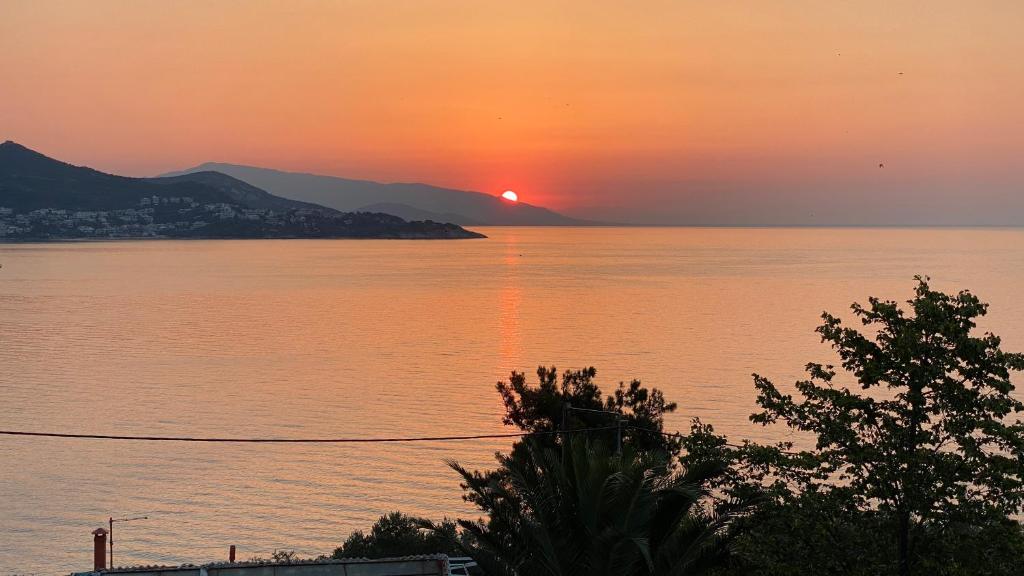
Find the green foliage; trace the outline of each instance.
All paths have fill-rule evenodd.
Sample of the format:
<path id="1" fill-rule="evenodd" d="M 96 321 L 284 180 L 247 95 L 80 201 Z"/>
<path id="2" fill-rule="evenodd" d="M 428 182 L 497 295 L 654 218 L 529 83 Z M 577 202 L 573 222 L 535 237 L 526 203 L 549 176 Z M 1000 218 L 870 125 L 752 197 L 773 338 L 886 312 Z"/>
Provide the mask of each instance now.
<path id="1" fill-rule="evenodd" d="M 537 386 L 528 385 L 524 373 L 512 372 L 509 381 L 496 384 L 507 410 L 503 421 L 527 432 L 541 433 L 514 444 L 510 454 L 499 454 L 497 470 L 473 473 L 453 463 L 464 479 L 465 499 L 477 505 L 488 517 L 476 522 L 460 521 L 470 544 L 469 553 L 491 574 L 699 574 L 722 564 L 738 510 L 747 510 L 746 506 L 720 507 L 718 514 L 707 513 L 700 505 L 711 482 L 725 472 L 719 463 L 703 462 L 683 474 L 671 465 L 681 445 L 677 437 L 664 434 L 664 416 L 677 408 L 658 390 L 644 388 L 638 380 L 621 384 L 611 395 L 604 396 L 595 381 L 595 368 L 563 372 L 560 380 L 556 368 L 539 367 Z M 622 455 L 613 455 L 602 447 L 618 445 L 621 432 Z M 572 432 L 592 428 L 610 428 L 602 431 Z"/>
<path id="2" fill-rule="evenodd" d="M 706 513 L 699 505 L 708 484 L 723 471 L 721 467 L 708 465 L 682 472 L 672 471 L 664 454 L 627 448 L 619 456 L 580 436 L 561 449 L 528 439 L 516 454 L 498 457 L 505 474 L 498 476 L 471 472 L 453 462 L 451 466 L 463 476 L 465 489 L 489 516 L 489 521 L 460 522 L 475 549 L 473 556 L 491 574 L 540 575 L 691 575 L 706 574 L 725 565 L 736 517 L 747 508 L 738 505 L 731 512 L 715 515 Z"/>
<path id="3" fill-rule="evenodd" d="M 639 380 L 619 384 L 616 390 L 602 400 L 602 392 L 594 381 L 596 368 L 564 371 L 559 384 L 557 368 L 540 366 L 537 370 L 538 382 L 536 387 L 528 384 L 524 373 L 513 371 L 508 382 L 497 382 L 497 388 L 507 410 L 502 422 L 517 427 L 526 432 L 547 432 L 588 428 L 616 427 L 620 418 L 622 423 L 623 444 L 645 449 L 657 449 L 674 455 L 680 446 L 677 440 L 664 435 L 664 415 L 675 411 L 678 405 L 667 401 L 660 390 L 644 388 Z M 598 438 L 612 446 L 616 439 L 617 431 L 610 430 L 603 434 L 589 433 L 592 440 Z M 536 439 L 553 443 L 559 440 L 556 435 Z M 574 410 L 565 410 L 568 404 Z"/>
<path id="4" fill-rule="evenodd" d="M 875 510 L 853 510 L 838 495 L 808 492 L 782 502 L 770 502 L 744 520 L 744 531 L 734 546 L 737 563 L 728 574 L 751 576 L 816 576 L 823 574 L 850 576 L 871 576 L 893 573 L 898 562 L 897 549 L 890 544 L 898 523 L 891 515 Z M 918 525 L 915 532 L 916 574 L 932 576 L 1014 576 L 1021 573 L 1021 564 L 1024 560 L 1024 535 L 1018 522 L 1004 518 L 976 524 L 930 522 Z"/>
<path id="5" fill-rule="evenodd" d="M 816 576 L 822 574 L 849 576 L 871 576 L 890 573 L 893 562 L 892 547 L 879 545 L 879 535 L 887 532 L 888 527 L 885 518 L 876 512 L 851 510 L 843 500 L 832 495 L 819 493 L 796 494 L 783 501 L 770 501 L 761 506 L 757 512 L 744 520 L 746 530 L 736 544 L 737 569 L 732 573 L 756 576 Z"/>
<path id="6" fill-rule="evenodd" d="M 839 353 L 842 372 L 830 365 L 808 364 L 809 378 L 795 384 L 795 395 L 782 392 L 764 377 L 754 375 L 760 410 L 750 418 L 763 425 L 785 424 L 796 438 L 812 441 L 814 447 L 797 451 L 790 441 L 767 446 L 747 441 L 735 444 L 698 419 L 685 437 L 663 435 L 664 415 L 676 409 L 658 390 L 647 390 L 635 381 L 603 398 L 592 368 L 558 374 L 554 368 L 538 368 L 538 385 L 530 386 L 521 372 L 496 385 L 506 407 L 505 423 L 538 434 L 515 444 L 492 471 L 472 472 L 452 463 L 462 477 L 466 500 L 477 505 L 486 517 L 474 522 L 460 520 L 462 535 L 449 523 L 435 528 L 493 576 L 548 574 L 697 574 L 769 576 L 873 575 L 1004 576 L 1019 574 L 1024 563 L 1024 532 L 1017 520 L 1024 504 L 1024 426 L 1016 418 L 1024 407 L 1013 395 L 1011 373 L 1024 369 L 1024 355 L 1001 351 L 999 337 L 975 333 L 977 320 L 988 308 L 969 292 L 948 295 L 931 289 L 921 277 L 906 312 L 893 302 L 870 299 L 868 307 L 852 306 L 863 327 L 857 331 L 826 312 L 817 333 Z M 583 428 L 613 427 L 620 418 L 625 423 L 621 455 L 604 448 L 617 442 L 617 430 L 578 432 Z M 373 537 L 355 533 L 343 549 L 356 550 Z M 415 521 L 396 532 L 417 532 L 424 521 Z"/>
<path id="7" fill-rule="evenodd" d="M 918 534 L 918 573 L 939 576 L 1019 576 L 1024 565 L 1024 532 L 1018 521 L 1002 517 L 980 525 L 956 523 L 945 525 L 935 523 L 923 525 Z"/>
<path id="8" fill-rule="evenodd" d="M 602 434 L 587 433 L 593 441 L 616 442 L 617 420 L 622 418 L 623 446 L 655 449 L 662 453 L 674 454 L 679 442 L 662 435 L 664 414 L 675 410 L 675 404 L 666 402 L 661 391 L 645 389 L 638 381 L 620 385 L 615 392 L 602 400 L 602 393 L 593 380 L 597 372 L 593 368 L 564 372 L 559 385 L 556 369 L 540 367 L 537 372 L 540 382 L 536 388 L 527 385 L 524 374 L 513 372 L 508 383 L 498 382 L 497 388 L 503 399 L 507 410 L 504 422 L 528 432 L 548 432 L 563 429 L 563 414 L 568 414 L 564 429 L 614 427 Z M 475 542 L 464 542 L 454 522 L 445 521 L 438 525 L 395 512 L 379 519 L 368 535 L 361 531 L 353 532 L 333 554 L 334 558 L 398 556 L 412 554 L 446 553 L 452 555 L 485 556 L 481 561 L 486 563 L 486 554 L 475 547 Z M 476 503 L 490 516 L 489 527 L 491 533 L 513 538 L 513 526 L 505 524 L 511 517 L 501 512 L 522 506 L 521 493 L 508 492 L 502 496 L 469 491 L 464 498 Z M 496 470 L 475 474 L 483 483 L 508 484 L 511 480 L 512 467 L 531 460 L 532 456 L 524 442 L 516 442 L 509 456 L 499 456 L 500 467 Z M 536 436 L 535 441 L 553 447 L 562 445 L 561 434 Z M 606 410 L 610 413 L 575 411 L 566 413 L 562 407 L 566 404 L 589 410 Z M 641 431 L 629 429 L 633 426 L 645 429 Z"/>
<path id="9" fill-rule="evenodd" d="M 919 277 L 909 315 L 894 302 L 871 298 L 868 308 L 854 303 L 852 309 L 868 333 L 844 326 L 839 319 L 825 312 L 819 333 L 838 353 L 843 368 L 858 381 L 859 391 L 840 384 L 833 365 L 807 364 L 809 379 L 795 383 L 799 401 L 777 389 L 766 377 L 754 375 L 761 411 L 750 418 L 765 425 L 778 422 L 815 438 L 815 449 L 792 453 L 783 447 L 757 448 L 747 445 L 728 454 L 747 470 L 736 477 L 734 487 L 746 481 L 771 482 L 781 495 L 784 487 L 803 495 L 789 502 L 796 507 L 803 498 L 819 498 L 831 503 L 830 509 L 850 514 L 843 522 L 876 527 L 880 555 L 892 552 L 900 574 L 926 573 L 926 543 L 943 540 L 955 528 L 966 534 L 984 533 L 1021 509 L 1024 492 L 1024 426 L 1009 417 L 1024 410 L 1024 405 L 1012 396 L 1011 372 L 1024 369 L 1024 355 L 1001 351 L 999 338 L 992 334 L 974 335 L 975 319 L 985 314 L 988 306 L 967 291 L 951 296 L 931 289 L 925 279 Z M 726 449 L 711 442 L 706 451 L 722 457 Z M 823 519 L 815 525 L 836 527 L 836 522 Z M 887 551 L 883 537 L 891 533 Z"/>
<path id="10" fill-rule="evenodd" d="M 379 518 L 368 534 L 358 531 L 351 533 L 342 545 L 333 552 L 332 558 L 376 558 L 443 553 L 453 556 L 458 556 L 462 553 L 457 543 L 458 538 L 456 523 L 447 519 L 436 526 L 424 519 L 410 516 L 397 512 L 392 512 Z"/>

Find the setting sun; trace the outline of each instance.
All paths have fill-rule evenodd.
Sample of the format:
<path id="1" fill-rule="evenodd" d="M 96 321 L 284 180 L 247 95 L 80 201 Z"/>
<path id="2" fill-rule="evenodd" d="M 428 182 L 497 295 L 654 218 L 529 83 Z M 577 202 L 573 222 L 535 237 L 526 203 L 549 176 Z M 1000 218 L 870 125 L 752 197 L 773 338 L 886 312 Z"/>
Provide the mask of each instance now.
<path id="1" fill-rule="evenodd" d="M 588 573 L 646 576 L 669 573 L 867 576 L 1024 576 L 1024 507 L 1024 61 L 1024 0 L 523 1 L 425 0 L 0 0 L 0 469 L 0 574 L 88 576 L 397 576 L 459 576 Z"/>

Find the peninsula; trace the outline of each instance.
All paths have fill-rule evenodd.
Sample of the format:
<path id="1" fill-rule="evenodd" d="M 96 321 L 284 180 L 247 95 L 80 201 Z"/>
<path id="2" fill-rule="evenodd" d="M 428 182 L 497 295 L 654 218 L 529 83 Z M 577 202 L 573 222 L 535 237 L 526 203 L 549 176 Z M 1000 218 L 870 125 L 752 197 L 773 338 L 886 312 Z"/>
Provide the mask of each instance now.
<path id="1" fill-rule="evenodd" d="M 396 216 L 375 212 L 343 212 L 316 204 L 283 198 L 224 174 L 211 171 L 161 178 L 133 178 L 114 175 L 62 162 L 8 140 L 0 145 L 0 241 L 35 241 L 89 239 L 184 238 L 344 238 L 445 239 L 484 238 L 482 234 L 467 230 L 455 224 L 430 221 L 408 221 Z"/>

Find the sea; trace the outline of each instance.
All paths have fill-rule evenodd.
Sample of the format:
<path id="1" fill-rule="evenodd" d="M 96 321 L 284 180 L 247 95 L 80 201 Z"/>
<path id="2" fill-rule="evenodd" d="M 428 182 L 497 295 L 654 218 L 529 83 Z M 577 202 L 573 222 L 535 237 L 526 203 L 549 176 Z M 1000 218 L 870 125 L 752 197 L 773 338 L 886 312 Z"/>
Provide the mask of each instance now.
<path id="1" fill-rule="evenodd" d="M 751 424 L 748 418 L 756 409 L 751 373 L 764 374 L 785 389 L 802 376 L 806 362 L 835 362 L 836 356 L 814 331 L 824 310 L 854 322 L 849 306 L 873 296 L 901 301 L 912 297 L 915 275 L 929 275 L 933 286 L 947 291 L 970 290 L 992 305 L 978 329 L 1001 335 L 1005 350 L 1024 350 L 1024 230 L 931 228 L 558 228 L 480 227 L 488 239 L 444 241 L 356 240 L 133 241 L 0 244 L 0 430 L 82 434 L 254 438 L 364 438 L 485 435 L 515 432 L 501 423 L 503 407 L 494 385 L 515 370 L 533 375 L 539 365 L 570 369 L 593 366 L 605 392 L 632 378 L 662 390 L 680 408 L 667 418 L 666 428 L 685 431 L 695 416 L 734 439 L 781 440 L 788 430 Z M 198 563 L 225 559 L 232 544 L 242 560 L 291 549 L 303 557 L 330 553 L 355 529 L 367 530 L 378 516 L 394 510 L 434 518 L 476 518 L 446 460 L 485 470 L 513 440 L 506 438 L 406 443 L 282 444 L 185 443 L 0 436 L 0 574 L 53 574 L 92 569 L 92 531 L 113 518 L 147 518 L 115 524 L 114 562 L 118 565 Z"/>

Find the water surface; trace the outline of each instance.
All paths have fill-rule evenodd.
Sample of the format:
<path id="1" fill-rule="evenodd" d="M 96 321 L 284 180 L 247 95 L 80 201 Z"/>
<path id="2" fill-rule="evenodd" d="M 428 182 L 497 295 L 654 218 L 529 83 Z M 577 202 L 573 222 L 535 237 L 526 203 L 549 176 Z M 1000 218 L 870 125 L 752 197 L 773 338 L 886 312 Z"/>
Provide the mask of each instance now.
<path id="1" fill-rule="evenodd" d="M 805 362 L 834 359 L 813 332 L 823 309 L 845 313 L 850 302 L 874 295 L 903 300 L 911 296 L 913 274 L 929 274 L 939 289 L 970 288 L 993 305 L 984 326 L 1002 335 L 1007 349 L 1024 350 L 1024 230 L 480 228 L 490 239 L 458 241 L 158 241 L 0 245 L 0 428 L 67 432 L 203 436 L 356 437 L 505 433 L 494 383 L 513 369 L 533 371 L 539 363 L 565 368 L 595 365 L 603 386 L 638 377 L 682 405 L 668 425 L 685 430 L 688 416 L 698 415 L 729 434 L 772 440 L 783 432 L 750 426 L 753 396 L 750 373 L 756 371 L 785 384 L 798 377 Z M 149 443 L 0 437 L 0 573 L 58 573 L 91 568 L 91 532 L 110 515 L 148 515 L 152 519 L 117 527 L 117 564 L 198 562 L 225 559 L 229 544 L 237 545 L 241 559 L 287 547 L 308 556 L 330 552 L 352 529 L 367 528 L 379 514 L 396 509 L 432 517 L 472 515 L 444 458 L 484 467 L 509 441 L 317 446 Z"/>

